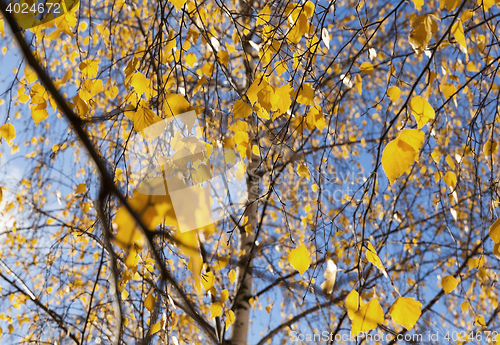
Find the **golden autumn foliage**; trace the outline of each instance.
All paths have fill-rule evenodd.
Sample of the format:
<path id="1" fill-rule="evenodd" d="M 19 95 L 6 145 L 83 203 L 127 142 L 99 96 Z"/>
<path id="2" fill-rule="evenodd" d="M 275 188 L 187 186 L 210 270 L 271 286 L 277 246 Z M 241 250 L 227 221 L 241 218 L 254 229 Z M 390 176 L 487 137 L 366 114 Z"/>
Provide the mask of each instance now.
<path id="1" fill-rule="evenodd" d="M 500 264 L 499 77 L 499 1 L 417 0 L 409 1 L 208 1 L 184 0 L 152 1 L 121 0 L 40 2 L 21 0 L 0 2 L 0 115 L 0 344 L 210 344 L 227 345 L 303 343 L 326 330 L 335 343 L 351 343 L 340 336 L 360 335 L 359 342 L 369 343 L 372 336 L 392 337 L 440 332 L 442 341 L 447 332 L 482 333 L 484 342 L 494 343 L 499 324 L 498 284 Z"/>

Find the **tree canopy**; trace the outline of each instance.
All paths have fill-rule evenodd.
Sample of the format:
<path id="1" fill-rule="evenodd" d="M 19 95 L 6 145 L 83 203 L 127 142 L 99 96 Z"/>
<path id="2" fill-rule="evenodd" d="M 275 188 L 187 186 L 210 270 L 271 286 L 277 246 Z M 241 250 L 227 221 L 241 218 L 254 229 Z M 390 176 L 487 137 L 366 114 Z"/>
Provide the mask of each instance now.
<path id="1" fill-rule="evenodd" d="M 499 77 L 498 2 L 493 0 L 331 1 L 178 0 L 16 1 L 1 1 L 0 160 L 0 337 L 2 344 L 222 344 L 226 345 L 307 343 L 321 338 L 322 343 L 357 343 L 434 342 L 497 342 L 499 329 L 498 272 L 500 267 L 499 170 Z M 243 188 L 244 202 L 222 202 L 227 188 Z M 164 129 L 170 140 L 151 145 Z M 210 214 L 215 204 L 223 216 Z M 219 192 L 220 200 L 205 193 Z"/>

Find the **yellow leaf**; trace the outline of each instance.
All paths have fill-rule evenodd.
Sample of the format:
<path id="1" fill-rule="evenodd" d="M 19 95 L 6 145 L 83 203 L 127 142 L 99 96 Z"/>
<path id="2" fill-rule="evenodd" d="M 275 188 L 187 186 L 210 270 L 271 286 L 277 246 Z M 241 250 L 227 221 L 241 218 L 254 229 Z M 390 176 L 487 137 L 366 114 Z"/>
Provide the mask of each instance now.
<path id="1" fill-rule="evenodd" d="M 440 3 L 440 9 L 445 8 L 450 12 L 454 10 L 460 3 L 462 1 L 458 0 L 441 0 Z"/>
<path id="2" fill-rule="evenodd" d="M 484 10 L 484 11 L 488 11 L 495 3 L 495 0 L 482 0 L 480 3 L 482 2 Z"/>
<path id="3" fill-rule="evenodd" d="M 423 5 L 424 1 L 422 0 L 413 0 L 415 7 L 415 9 L 419 10 Z"/>
<path id="4" fill-rule="evenodd" d="M 151 313 L 154 311 L 156 300 L 155 295 L 154 297 L 153 292 L 150 292 L 146 297 L 144 301 L 144 305 L 149 312 Z"/>
<path id="5" fill-rule="evenodd" d="M 324 114 L 321 112 L 321 108 L 317 107 L 319 106 L 315 106 L 310 108 L 308 113 L 306 117 L 306 122 L 309 129 L 313 130 L 315 126 L 320 132 L 326 127 L 326 123 Z"/>
<path id="6" fill-rule="evenodd" d="M 497 152 L 498 148 L 498 146 L 497 142 L 490 139 L 484 144 L 483 149 L 483 154 L 488 157 L 492 156 L 493 154 Z"/>
<path id="7" fill-rule="evenodd" d="M 356 74 L 355 79 L 354 77 L 355 85 L 355 89 L 359 94 L 360 96 L 362 93 L 362 79 L 360 74 Z"/>
<path id="8" fill-rule="evenodd" d="M 11 124 L 5 124 L 0 127 L 0 133 L 3 138 L 8 142 L 15 138 L 15 129 L 13 125 Z"/>
<path id="9" fill-rule="evenodd" d="M 367 260 L 372 263 L 372 264 L 378 268 L 383 271 L 385 271 L 385 269 L 380 258 L 379 257 L 375 249 L 371 243 L 372 242 L 368 242 L 367 248 L 366 255 Z"/>
<path id="10" fill-rule="evenodd" d="M 0 202 L 2 202 L 3 198 L 3 189 L 4 188 L 0 187 Z"/>
<path id="11" fill-rule="evenodd" d="M 297 166 L 297 171 L 298 175 L 303 177 L 309 180 L 310 178 L 310 173 L 308 168 L 307 165 L 303 164 L 301 164 Z"/>
<path id="12" fill-rule="evenodd" d="M 259 13 L 259 14 L 257 17 L 256 26 L 263 25 L 267 24 L 270 20 L 271 9 L 270 8 L 269 4 L 267 4 Z"/>
<path id="13" fill-rule="evenodd" d="M 40 122 L 47 118 L 49 114 L 48 113 L 46 109 L 46 103 L 42 103 L 30 106 L 32 117 L 36 125 Z"/>
<path id="14" fill-rule="evenodd" d="M 193 68 L 196 61 L 196 55 L 194 53 L 190 53 L 185 56 L 186 63 L 192 68 Z"/>
<path id="15" fill-rule="evenodd" d="M 260 151 L 258 146 L 257 145 L 253 145 L 252 148 L 252 153 L 257 156 L 260 156 Z"/>
<path id="16" fill-rule="evenodd" d="M 214 67 L 212 63 L 210 62 L 208 62 L 204 64 L 201 69 L 201 72 L 208 77 L 210 77 L 212 74 L 214 70 Z"/>
<path id="17" fill-rule="evenodd" d="M 292 267 L 296 269 L 301 275 L 302 276 L 305 271 L 309 268 L 310 264 L 310 256 L 308 251 L 306 247 L 302 244 L 301 245 L 291 251 L 288 256 L 288 260 Z"/>
<path id="18" fill-rule="evenodd" d="M 463 24 L 469 20 L 473 17 L 475 13 L 474 10 L 470 9 L 466 9 L 468 10 L 464 10 L 461 15 L 460 18 Z"/>
<path id="19" fill-rule="evenodd" d="M 245 102 L 241 100 L 236 100 L 234 104 L 233 105 L 233 110 L 234 118 L 245 118 L 251 115 L 253 111 L 251 107 Z"/>
<path id="20" fill-rule="evenodd" d="M 132 269 L 136 267 L 139 261 L 139 255 L 136 249 L 136 246 L 132 246 L 131 250 L 130 250 L 129 254 L 126 259 L 125 264 L 128 268 Z"/>
<path id="21" fill-rule="evenodd" d="M 207 80 L 205 76 L 202 76 L 198 81 L 193 90 L 193 96 L 197 93 L 200 88 L 206 83 L 207 83 Z"/>
<path id="22" fill-rule="evenodd" d="M 25 94 L 20 94 L 22 95 L 19 95 L 18 99 L 21 103 L 25 103 L 29 100 L 29 96 Z"/>
<path id="23" fill-rule="evenodd" d="M 136 111 L 132 108 L 128 110 L 125 110 L 125 115 L 129 118 L 133 120 L 134 124 L 134 129 L 139 132 L 143 131 L 146 128 L 157 122 L 162 121 L 162 118 L 156 115 L 153 111 L 149 109 L 147 101 L 141 100 L 138 106 Z"/>
<path id="24" fill-rule="evenodd" d="M 222 312 L 223 308 L 221 303 L 217 302 L 216 302 L 212 304 L 210 308 L 211 316 L 211 318 L 218 317 L 222 314 Z"/>
<path id="25" fill-rule="evenodd" d="M 420 96 L 415 96 L 410 100 L 409 105 L 411 111 L 417 122 L 419 130 L 429 121 L 435 118 L 435 114 L 434 110 L 427 100 Z"/>
<path id="26" fill-rule="evenodd" d="M 481 327 L 485 327 L 486 325 L 484 316 L 478 316 L 480 315 L 476 316 L 475 320 L 475 324 Z"/>
<path id="27" fill-rule="evenodd" d="M 287 66 L 286 61 L 279 60 L 275 62 L 275 68 L 276 72 L 280 77 L 286 70 L 287 72 Z"/>
<path id="28" fill-rule="evenodd" d="M 448 294 L 454 290 L 458 284 L 458 282 L 454 277 L 450 275 L 450 276 L 443 277 L 441 281 L 442 287 L 446 295 L 447 294 Z"/>
<path id="29" fill-rule="evenodd" d="M 372 75 L 374 68 L 374 66 L 369 62 L 363 62 L 360 67 L 360 71 L 366 74 L 371 75 Z"/>
<path id="30" fill-rule="evenodd" d="M 500 260 L 500 243 L 496 243 L 494 246 L 492 253 Z M 1 200 L 1 193 L 0 194 L 0 202 Z M 0 190 L 1 191 L 1 187 Z"/>
<path id="31" fill-rule="evenodd" d="M 391 100 L 393 102 L 394 102 L 398 99 L 399 99 L 401 94 L 401 90 L 397 86 L 393 86 L 388 89 L 387 94 Z"/>
<path id="32" fill-rule="evenodd" d="M 445 160 L 450 167 L 451 169 L 455 170 L 456 168 L 453 158 L 449 155 L 448 154 Z"/>
<path id="33" fill-rule="evenodd" d="M 234 269 L 232 269 L 229 273 L 230 283 L 233 284 L 234 284 L 234 283 L 236 279 L 236 274 Z"/>
<path id="34" fill-rule="evenodd" d="M 273 308 L 274 302 L 272 303 L 267 306 L 266 305 L 266 310 L 268 314 L 269 314 L 272 309 Z"/>
<path id="35" fill-rule="evenodd" d="M 275 96 L 274 88 L 269 85 L 267 85 L 261 89 L 257 94 L 258 98 L 258 102 L 266 111 L 275 110 L 277 109 L 277 103 L 279 100 L 279 96 Z"/>
<path id="36" fill-rule="evenodd" d="M 291 28 L 287 34 L 287 37 L 292 43 L 297 44 L 301 39 L 304 35 L 306 33 L 309 31 L 309 24 L 308 19 L 305 13 L 302 11 L 298 17 L 291 26 Z"/>
<path id="37" fill-rule="evenodd" d="M 129 295 L 128 291 L 127 290 L 123 290 L 121 293 L 121 297 L 122 301 L 127 299 Z"/>
<path id="38" fill-rule="evenodd" d="M 229 60 L 229 55 L 228 51 L 222 50 L 217 53 L 217 57 L 219 58 L 221 63 L 226 66 L 228 66 Z"/>
<path id="39" fill-rule="evenodd" d="M 399 297 L 390 308 L 390 313 L 393 320 L 400 325 L 405 327 L 407 330 L 411 330 L 416 323 L 420 317 L 422 304 L 418 301 L 412 298 L 403 297 Z"/>
<path id="40" fill-rule="evenodd" d="M 499 218 L 490 226 L 489 231 L 489 235 L 495 244 L 500 244 L 500 218 Z"/>
<path id="41" fill-rule="evenodd" d="M 304 11 L 306 14 L 307 18 L 311 18 L 312 17 L 314 13 L 315 7 L 314 3 L 311 1 L 307 1 L 304 5 Z"/>
<path id="42" fill-rule="evenodd" d="M 25 65 L 24 72 L 25 76 L 29 84 L 31 84 L 34 82 L 38 79 L 37 73 L 27 64 Z"/>
<path id="43" fill-rule="evenodd" d="M 460 306 L 462 310 L 462 313 L 465 314 L 467 310 L 468 310 L 470 305 L 468 301 L 465 301 L 461 303 Z"/>
<path id="44" fill-rule="evenodd" d="M 136 72 L 138 73 L 135 73 L 131 80 L 131 84 L 134 89 L 139 96 L 139 97 L 148 90 L 149 86 L 149 80 L 140 72 Z"/>
<path id="45" fill-rule="evenodd" d="M 161 330 L 161 322 L 156 322 L 158 323 L 153 324 L 150 330 L 150 335 L 152 335 L 156 333 Z"/>
<path id="46" fill-rule="evenodd" d="M 225 313 L 226 317 L 226 330 L 227 330 L 229 326 L 233 323 L 234 323 L 235 317 L 234 312 L 231 310 L 230 310 Z"/>
<path id="47" fill-rule="evenodd" d="M 171 117 L 176 115 L 180 115 L 190 110 L 190 106 L 188 102 L 182 95 L 178 94 L 167 94 L 165 97 L 164 110 L 167 117 Z"/>
<path id="48" fill-rule="evenodd" d="M 116 85 L 111 85 L 113 86 L 106 87 L 104 91 L 105 95 L 110 99 L 114 99 L 117 95 L 119 90 L 118 89 Z"/>
<path id="49" fill-rule="evenodd" d="M 80 71 L 81 69 L 82 74 L 90 78 L 94 78 L 97 76 L 98 68 L 98 64 L 96 60 L 86 59 L 88 60 L 84 60 L 79 66 Z"/>
<path id="50" fill-rule="evenodd" d="M 134 191 L 134 197 L 129 200 L 129 204 L 137 213 L 148 228 L 153 229 L 163 221 L 166 224 L 178 227 L 172 202 L 169 195 L 147 195 Z M 115 223 L 117 228 L 117 232 L 114 239 L 116 243 L 126 250 L 135 243 L 140 246 L 144 240 L 142 233 L 138 228 L 130 213 L 122 206 L 115 215 Z M 187 243 L 184 240 L 180 243 Z M 174 237 L 178 235 L 176 233 Z M 180 246 L 182 250 L 184 249 Z"/>
<path id="51" fill-rule="evenodd" d="M 214 264 L 214 269 L 217 271 L 226 267 L 228 263 L 228 259 L 227 258 L 219 257 L 217 260 L 215 266 Z M 229 150 L 226 152 L 234 152 L 233 150 Z"/>
<path id="52" fill-rule="evenodd" d="M 451 190 L 454 190 L 457 182 L 457 178 L 455 173 L 450 171 L 448 172 L 447 172 L 443 178 L 443 181 L 449 186 Z"/>
<path id="53" fill-rule="evenodd" d="M 228 299 L 229 297 L 229 293 L 227 289 L 224 289 L 221 293 L 221 297 L 220 299 L 221 303 L 225 303 Z"/>
<path id="54" fill-rule="evenodd" d="M 462 22 L 459 18 L 453 25 L 452 28 L 452 32 L 456 40 L 459 44 L 460 50 L 467 55 L 467 48 L 464 33 Z"/>
<path id="55" fill-rule="evenodd" d="M 391 141 L 384 149 L 381 161 L 385 172 L 388 177 L 391 184 L 400 176 L 407 171 L 415 161 L 417 157 L 424 140 L 424 134 L 422 131 L 415 129 L 403 129 L 395 140 Z"/>
<path id="56" fill-rule="evenodd" d="M 446 83 L 442 83 L 441 86 L 441 90 L 443 94 L 447 99 L 453 96 L 456 92 L 456 87 L 452 84 Z"/>
<path id="57" fill-rule="evenodd" d="M 76 194 L 80 194 L 85 192 L 86 190 L 86 184 L 80 184 L 77 186 L 76 193 Z"/>
<path id="58" fill-rule="evenodd" d="M 285 84 L 279 88 L 275 89 L 275 96 L 279 97 L 278 104 L 278 108 L 277 113 L 281 114 L 287 112 L 291 105 L 292 100 L 291 98 L 291 94 L 294 90 L 289 85 Z"/>
<path id="59" fill-rule="evenodd" d="M 247 90 L 246 94 L 252 105 L 257 101 L 259 91 L 267 85 L 268 85 L 268 83 L 260 78 L 256 78 Z"/>
<path id="60" fill-rule="evenodd" d="M 270 116 L 267 110 L 262 107 L 259 103 L 255 103 L 253 109 L 253 110 L 259 118 L 268 119 L 270 119 Z"/>
<path id="61" fill-rule="evenodd" d="M 433 35 L 438 29 L 436 22 L 432 19 L 431 15 L 422 15 L 415 18 L 412 22 L 412 27 L 414 27 L 409 36 L 409 42 L 412 47 L 419 56 L 424 50 L 425 50 L 431 39 Z"/>
<path id="62" fill-rule="evenodd" d="M 297 98 L 297 102 L 304 105 L 309 105 L 313 106 L 315 105 L 314 100 L 315 93 L 313 88 L 312 87 L 309 83 L 305 83 L 299 88 Z"/>
<path id="63" fill-rule="evenodd" d="M 384 323 L 384 314 L 383 310 L 380 305 L 376 299 L 371 299 L 368 303 L 361 307 L 358 311 L 354 313 L 354 316 L 352 320 L 352 324 L 351 335 L 356 336 L 360 332 L 367 332 L 376 328 L 380 324 Z"/>
<path id="64" fill-rule="evenodd" d="M 202 284 L 205 290 L 209 290 L 214 286 L 215 282 L 215 278 L 213 272 L 208 272 L 202 276 Z"/>
<path id="65" fill-rule="evenodd" d="M 175 6 L 178 11 L 181 11 L 182 9 L 182 8 L 187 1 L 188 0 L 169 0 L 169 2 L 170 2 Z"/>

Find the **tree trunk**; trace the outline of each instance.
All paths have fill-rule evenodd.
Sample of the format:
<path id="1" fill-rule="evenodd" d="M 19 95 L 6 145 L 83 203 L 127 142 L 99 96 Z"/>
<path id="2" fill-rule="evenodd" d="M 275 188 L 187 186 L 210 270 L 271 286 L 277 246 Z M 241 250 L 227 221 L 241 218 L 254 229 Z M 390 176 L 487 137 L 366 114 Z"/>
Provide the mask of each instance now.
<path id="1" fill-rule="evenodd" d="M 260 163 L 260 157 L 253 154 L 247 168 L 248 176 L 247 182 L 248 198 L 248 203 L 245 215 L 248 216 L 246 226 L 239 229 L 238 244 L 237 290 L 234 303 L 235 322 L 232 327 L 232 333 L 230 343 L 232 345 L 246 345 L 248 333 L 251 307 L 249 301 L 252 295 L 253 269 L 252 256 L 250 252 L 255 240 L 255 233 L 258 221 L 258 204 L 257 199 L 259 195 L 259 178 L 253 173 L 257 170 Z"/>

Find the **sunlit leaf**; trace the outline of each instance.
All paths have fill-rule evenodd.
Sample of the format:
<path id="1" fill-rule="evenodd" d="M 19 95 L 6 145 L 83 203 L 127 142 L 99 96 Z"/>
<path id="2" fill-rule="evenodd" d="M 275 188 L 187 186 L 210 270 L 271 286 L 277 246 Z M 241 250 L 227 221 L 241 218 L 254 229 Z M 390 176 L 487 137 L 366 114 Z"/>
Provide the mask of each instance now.
<path id="1" fill-rule="evenodd" d="M 86 184 L 80 184 L 77 186 L 76 193 L 77 194 L 85 193 L 85 192 L 87 188 Z"/>
<path id="2" fill-rule="evenodd" d="M 413 29 L 409 36 L 409 42 L 414 50 L 419 55 L 426 49 L 433 35 L 438 29 L 436 22 L 432 19 L 432 15 L 422 15 L 417 17 L 412 21 L 412 25 Z"/>
<path id="3" fill-rule="evenodd" d="M 210 306 L 211 318 L 218 317 L 222 315 L 222 313 L 223 307 L 221 303 L 217 302 L 215 302 Z"/>
<path id="4" fill-rule="evenodd" d="M 360 71 L 366 74 L 371 75 L 372 75 L 374 68 L 374 66 L 369 62 L 363 62 L 360 67 Z"/>
<path id="5" fill-rule="evenodd" d="M 146 92 L 148 90 L 149 86 L 149 81 L 141 72 L 137 72 L 132 78 L 131 81 L 131 85 L 132 85 L 139 96 Z"/>
<path id="6" fill-rule="evenodd" d="M 452 190 L 454 190 L 457 183 L 457 178 L 455 173 L 450 171 L 444 175 L 443 180 L 449 187 Z"/>
<path id="7" fill-rule="evenodd" d="M 460 50 L 467 55 L 467 47 L 465 39 L 463 27 L 462 22 L 459 18 L 453 25 L 451 31 L 459 44 Z"/>
<path id="8" fill-rule="evenodd" d="M 251 107 L 245 102 L 241 100 L 236 100 L 233 106 L 233 110 L 234 118 L 245 118 L 251 115 L 253 111 Z"/>
<path id="9" fill-rule="evenodd" d="M 297 166 L 297 171 L 298 175 L 305 178 L 309 180 L 310 178 L 310 173 L 308 168 L 307 165 L 303 164 L 301 164 Z"/>
<path id="10" fill-rule="evenodd" d="M 214 286 L 215 282 L 215 277 L 213 273 L 214 272 L 208 272 L 202 276 L 202 284 L 205 290 L 209 290 Z"/>
<path id="11" fill-rule="evenodd" d="M 489 231 L 489 235 L 495 244 L 500 244 L 500 218 L 499 218 L 490 226 Z"/>
<path id="12" fill-rule="evenodd" d="M 401 94 L 401 90 L 397 86 L 393 86 L 388 89 L 387 94 L 391 100 L 393 102 L 394 102 L 398 99 L 399 99 Z"/>
<path id="13" fill-rule="evenodd" d="M 13 125 L 11 124 L 5 124 L 0 127 L 0 135 L 8 142 L 15 138 L 16 134 L 15 133 L 15 129 Z"/>
<path id="14" fill-rule="evenodd" d="M 97 76 L 98 70 L 98 63 L 96 60 L 88 59 L 82 62 L 79 66 L 79 68 L 84 76 L 86 76 L 90 78 L 94 78 Z"/>
<path id="15" fill-rule="evenodd" d="M 170 93 L 165 96 L 164 105 L 164 110 L 167 117 L 175 116 L 176 115 L 180 115 L 191 110 L 190 105 L 187 101 L 182 95 L 178 94 L 174 94 Z"/>
<path id="16" fill-rule="evenodd" d="M 496 141 L 490 139 L 488 140 L 487 140 L 483 147 L 483 154 L 487 157 L 489 157 L 496 153 L 498 150 L 498 145 Z"/>
<path id="17" fill-rule="evenodd" d="M 376 299 L 371 299 L 368 303 L 364 305 L 356 312 L 354 314 L 352 321 L 351 335 L 356 335 L 360 332 L 367 332 L 376 328 L 380 324 L 384 323 L 384 313 L 379 303 Z"/>
<path id="18" fill-rule="evenodd" d="M 234 312 L 231 310 L 230 310 L 225 313 L 226 317 L 226 331 L 230 325 L 234 323 L 235 317 Z"/>
<path id="19" fill-rule="evenodd" d="M 156 299 L 152 292 L 150 292 L 146 297 L 144 301 L 144 305 L 149 312 L 152 313 L 154 310 L 156 302 Z"/>
<path id="20" fill-rule="evenodd" d="M 158 322 L 156 323 L 151 326 L 150 333 L 152 335 L 156 333 L 161 330 L 161 324 L 162 323 Z"/>
<path id="21" fill-rule="evenodd" d="M 424 0 L 413 0 L 415 7 L 416 10 L 418 10 L 423 6 L 424 2 Z"/>
<path id="22" fill-rule="evenodd" d="M 266 4 L 259 13 L 257 17 L 256 25 L 258 26 L 267 24 L 270 20 L 271 10 L 269 4 Z"/>
<path id="23" fill-rule="evenodd" d="M 404 173 L 407 172 L 416 159 L 419 151 L 423 143 L 425 134 L 422 131 L 414 129 L 403 129 L 395 140 L 391 141 L 385 148 L 382 155 L 382 162 L 383 168 L 392 185 L 396 179 Z"/>
<path id="24" fill-rule="evenodd" d="M 410 100 L 409 105 L 411 111 L 417 122 L 419 130 L 429 121 L 435 118 L 435 114 L 434 110 L 427 100 L 420 96 L 415 96 Z"/>
<path id="25" fill-rule="evenodd" d="M 312 105 L 312 107 L 315 103 L 314 102 L 315 93 L 314 90 L 310 84 L 306 83 L 305 83 L 299 88 L 297 98 L 297 102 L 304 105 Z"/>
<path id="26" fill-rule="evenodd" d="M 397 323 L 403 326 L 408 330 L 411 330 L 418 320 L 420 318 L 421 312 L 422 303 L 412 298 L 403 297 L 399 297 L 390 308 L 390 313 L 393 320 Z"/>
<path id="27" fill-rule="evenodd" d="M 446 276 L 442 278 L 441 283 L 443 289 L 446 295 L 447 294 L 448 294 L 454 290 L 458 284 L 458 282 L 454 277 L 450 275 L 451 276 Z"/>
<path id="28" fill-rule="evenodd" d="M 307 249 L 303 243 L 296 248 L 291 251 L 288 255 L 288 260 L 291 266 L 300 272 L 301 277 L 305 271 L 309 268 L 310 264 L 310 255 Z"/>

